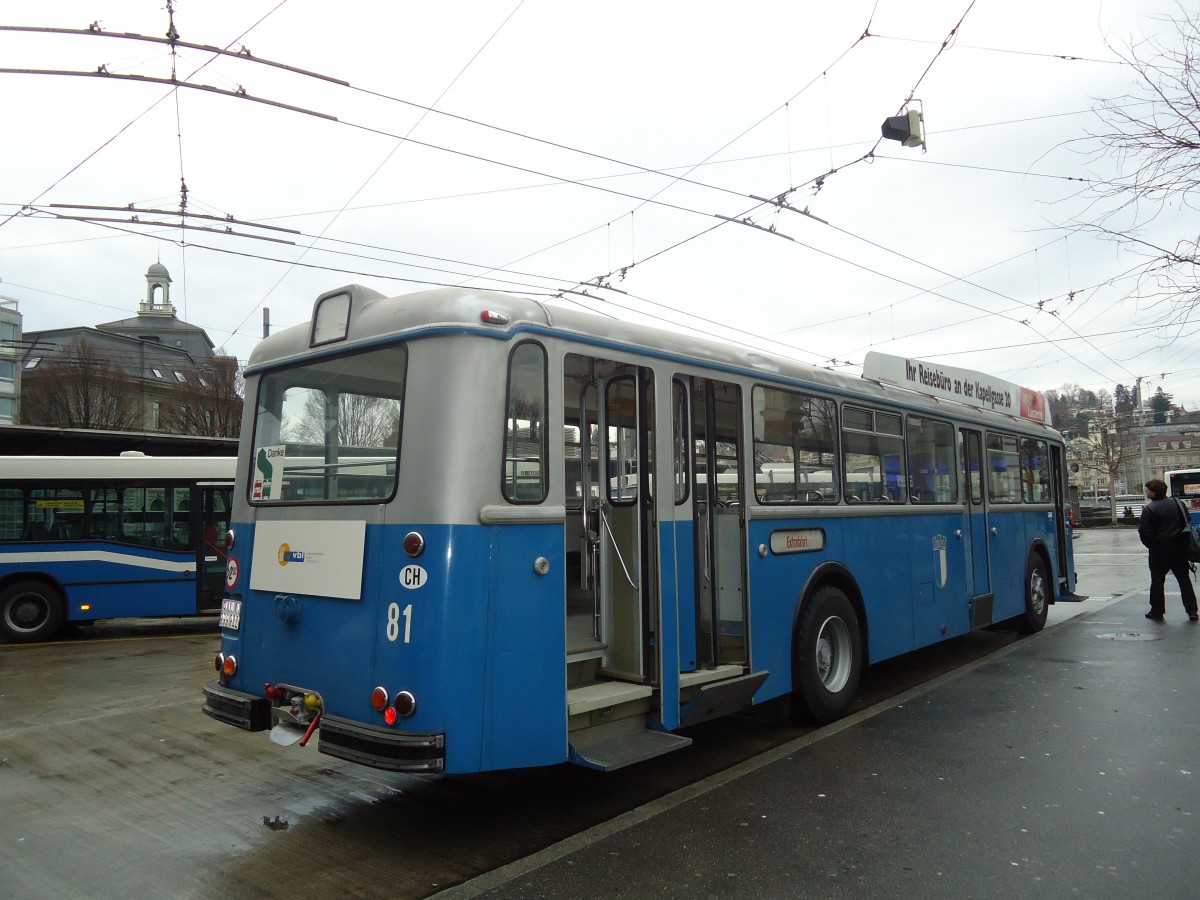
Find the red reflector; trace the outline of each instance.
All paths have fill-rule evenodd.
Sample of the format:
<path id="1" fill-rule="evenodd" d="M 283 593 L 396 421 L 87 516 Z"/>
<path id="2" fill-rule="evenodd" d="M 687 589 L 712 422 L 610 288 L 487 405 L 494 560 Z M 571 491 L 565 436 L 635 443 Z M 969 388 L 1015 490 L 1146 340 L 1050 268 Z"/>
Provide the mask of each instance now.
<path id="1" fill-rule="evenodd" d="M 397 714 L 394 708 L 388 707 L 384 713 L 384 718 L 387 725 L 394 725 L 397 720 Z"/>
<path id="2" fill-rule="evenodd" d="M 403 547 L 406 553 L 412 557 L 419 556 L 423 551 L 425 543 L 422 535 L 414 531 L 407 534 L 403 541 Z"/>
<path id="3" fill-rule="evenodd" d="M 378 686 L 373 689 L 370 700 L 372 708 L 377 711 L 381 711 L 387 706 L 388 700 L 388 691 L 383 686 Z"/>
<path id="4" fill-rule="evenodd" d="M 264 685 L 264 692 L 266 697 L 273 700 L 279 699 L 284 696 L 284 692 L 280 690 L 273 684 L 268 683 Z"/>
<path id="5" fill-rule="evenodd" d="M 396 696 L 394 702 L 393 707 L 398 714 L 403 717 L 411 716 L 415 712 L 416 706 L 416 700 L 414 695 L 408 691 L 401 691 Z"/>

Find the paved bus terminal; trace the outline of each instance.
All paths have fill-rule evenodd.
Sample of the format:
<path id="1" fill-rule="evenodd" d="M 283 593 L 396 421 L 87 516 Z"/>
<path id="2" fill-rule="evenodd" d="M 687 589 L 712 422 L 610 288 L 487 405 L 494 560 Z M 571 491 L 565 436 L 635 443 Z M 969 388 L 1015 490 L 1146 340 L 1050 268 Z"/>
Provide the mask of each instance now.
<path id="1" fill-rule="evenodd" d="M 1076 539 L 1077 567 L 1091 576 L 1079 588 L 1090 600 L 1053 607 L 1047 630 L 823 729 L 440 895 L 444 897 L 838 897 L 1194 896 L 1200 872 L 1200 685 L 1200 625 L 1190 624 L 1169 578 L 1165 623 L 1148 622 L 1147 559 L 1132 529 L 1090 529 Z"/>

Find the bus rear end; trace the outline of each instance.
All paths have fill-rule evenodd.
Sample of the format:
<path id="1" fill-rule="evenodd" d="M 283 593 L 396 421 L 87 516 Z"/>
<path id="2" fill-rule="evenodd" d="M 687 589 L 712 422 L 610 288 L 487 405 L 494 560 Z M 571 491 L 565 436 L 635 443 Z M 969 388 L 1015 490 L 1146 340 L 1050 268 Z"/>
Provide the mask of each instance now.
<path id="1" fill-rule="evenodd" d="M 296 327 L 262 342 L 247 370 L 247 414 L 244 419 L 216 677 L 205 686 L 205 714 L 248 731 L 268 731 L 276 744 L 316 744 L 321 752 L 388 771 L 463 772 L 560 762 L 567 756 L 564 679 L 545 676 L 563 654 L 562 595 L 530 565 L 511 566 L 498 586 L 494 560 L 517 557 L 504 540 L 539 540 L 559 549 L 548 557 L 562 579 L 561 523 L 502 527 L 481 522 L 481 483 L 498 496 L 503 440 L 496 411 L 503 402 L 503 379 L 484 375 L 504 371 L 508 342 L 422 322 L 429 308 L 400 307 L 365 289 L 355 288 L 319 298 L 312 328 Z M 339 325 L 351 338 L 324 343 L 322 304 L 348 297 Z"/>

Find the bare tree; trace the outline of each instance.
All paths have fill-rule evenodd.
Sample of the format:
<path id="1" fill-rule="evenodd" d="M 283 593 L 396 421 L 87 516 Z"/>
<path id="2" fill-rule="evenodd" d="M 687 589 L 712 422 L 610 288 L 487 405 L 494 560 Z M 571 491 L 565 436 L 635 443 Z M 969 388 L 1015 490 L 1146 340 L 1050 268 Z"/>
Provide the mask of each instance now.
<path id="1" fill-rule="evenodd" d="M 86 429 L 135 430 L 142 426 L 142 413 L 137 385 L 129 376 L 102 356 L 90 341 L 80 338 L 66 345 L 58 356 L 46 359 L 37 368 L 24 372 L 22 382 L 21 419 L 24 424 Z"/>
<path id="2" fill-rule="evenodd" d="M 1104 126 L 1076 142 L 1090 149 L 1093 162 L 1106 158 L 1117 166 L 1116 177 L 1097 178 L 1079 195 L 1088 204 L 1069 226 L 1110 239 L 1141 259 L 1133 271 L 1137 281 L 1137 297 L 1157 305 L 1163 324 L 1186 325 L 1200 302 L 1200 239 L 1192 218 L 1183 217 L 1184 232 L 1165 242 L 1151 237 L 1148 228 L 1163 212 L 1195 210 L 1200 200 L 1200 14 L 1181 5 L 1179 15 L 1160 18 L 1173 38 L 1153 37 L 1112 49 L 1136 75 L 1136 85 L 1127 95 L 1101 100 L 1096 110 Z"/>
<path id="3" fill-rule="evenodd" d="M 1089 434 L 1089 440 L 1092 446 L 1093 457 L 1107 476 L 1110 508 L 1110 521 L 1115 525 L 1117 521 L 1116 497 L 1120 470 L 1131 456 L 1139 451 L 1140 432 L 1131 413 L 1117 415 L 1106 413 L 1096 420 Z"/>
<path id="4" fill-rule="evenodd" d="M 232 357 L 215 357 L 213 366 L 190 372 L 190 380 L 173 392 L 172 399 L 178 402 L 177 407 L 164 416 L 163 423 L 166 430 L 184 434 L 217 437 L 237 437 L 240 430 L 243 405 L 244 381 L 236 359 Z"/>
<path id="5" fill-rule="evenodd" d="M 336 413 L 337 444 L 343 447 L 383 448 L 396 446 L 399 416 L 399 403 L 393 399 L 357 394 L 343 393 L 339 395 Z M 291 429 L 290 439 L 311 444 L 325 444 L 327 430 L 334 428 L 334 422 L 327 419 L 325 395 L 313 389 L 306 397 L 302 413 Z"/>

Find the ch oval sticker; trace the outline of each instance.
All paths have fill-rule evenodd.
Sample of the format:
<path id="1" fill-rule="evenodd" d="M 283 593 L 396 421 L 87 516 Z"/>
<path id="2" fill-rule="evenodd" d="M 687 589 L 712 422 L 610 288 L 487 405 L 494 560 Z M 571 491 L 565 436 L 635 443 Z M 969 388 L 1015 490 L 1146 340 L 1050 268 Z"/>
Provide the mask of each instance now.
<path id="1" fill-rule="evenodd" d="M 402 569 L 399 576 L 399 580 L 402 587 L 409 590 L 421 588 L 425 584 L 428 579 L 428 573 L 424 568 L 418 565 L 408 565 Z"/>

